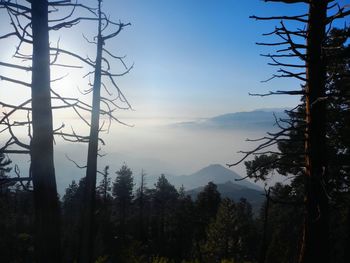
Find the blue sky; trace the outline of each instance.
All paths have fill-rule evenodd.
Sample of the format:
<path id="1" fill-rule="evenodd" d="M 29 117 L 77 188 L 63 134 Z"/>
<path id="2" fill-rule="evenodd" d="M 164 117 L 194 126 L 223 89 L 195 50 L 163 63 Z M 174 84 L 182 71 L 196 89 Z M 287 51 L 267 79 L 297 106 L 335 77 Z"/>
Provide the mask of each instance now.
<path id="1" fill-rule="evenodd" d="M 290 90 L 298 88 L 300 84 L 296 81 L 284 79 L 263 83 L 259 81 L 267 79 L 277 70 L 266 64 L 270 61 L 258 54 L 273 52 L 273 49 L 255 45 L 255 42 L 271 41 L 260 34 L 272 31 L 279 21 L 257 21 L 249 19 L 250 15 L 268 16 L 273 15 L 291 15 L 306 13 L 305 4 L 294 4 L 268 3 L 258 0 L 104 0 L 103 5 L 104 10 L 113 19 L 132 23 L 118 37 L 109 42 L 107 47 L 115 54 L 127 55 L 127 64 L 135 63 L 134 69 L 127 75 L 118 80 L 119 85 L 132 104 L 135 111 L 120 115 L 135 118 L 189 118 L 208 117 L 231 112 L 247 111 L 259 108 L 294 107 L 300 98 L 291 96 L 251 97 L 247 92 L 260 93 L 276 90 Z M 94 54 L 94 49 L 85 48 L 81 33 L 94 36 L 96 24 L 83 24 L 76 29 L 59 32 L 62 45 L 65 49 L 73 48 L 81 54 Z M 5 51 L 10 57 L 15 45 L 5 45 L 12 48 Z M 75 82 L 68 78 L 62 87 Z M 349 4 L 350 0 L 340 0 L 339 4 Z M 97 1 L 90 0 L 85 2 L 95 6 Z M 2 15 L 0 23 L 7 21 L 7 17 Z M 53 70 L 53 75 L 60 76 L 60 72 Z M 289 24 L 291 28 L 296 24 Z M 52 40 L 53 46 L 56 40 Z"/>
<path id="2" fill-rule="evenodd" d="M 156 117 L 202 117 L 257 108 L 294 106 L 298 102 L 298 98 L 277 96 L 266 98 L 250 97 L 247 92 L 255 92 L 262 93 L 269 90 L 284 89 L 293 89 L 300 86 L 297 82 L 286 80 L 273 81 L 265 85 L 259 82 L 267 78 L 276 70 L 266 64 L 268 60 L 258 55 L 265 50 L 260 46 L 256 46 L 254 42 L 263 40 L 261 34 L 272 30 L 277 22 L 258 22 L 248 18 L 251 14 L 264 15 L 298 14 L 303 12 L 303 5 L 290 5 L 271 3 L 266 3 L 256 0 L 237 1 L 233 0 L 208 1 L 190 0 L 118 0 L 104 0 L 104 7 L 111 16 L 120 19 L 124 22 L 131 22 L 132 26 L 128 28 L 110 45 L 110 49 L 120 54 L 126 54 L 129 62 L 135 62 L 135 67 L 131 73 L 119 81 L 122 88 L 128 96 L 136 110 L 133 116 Z"/>

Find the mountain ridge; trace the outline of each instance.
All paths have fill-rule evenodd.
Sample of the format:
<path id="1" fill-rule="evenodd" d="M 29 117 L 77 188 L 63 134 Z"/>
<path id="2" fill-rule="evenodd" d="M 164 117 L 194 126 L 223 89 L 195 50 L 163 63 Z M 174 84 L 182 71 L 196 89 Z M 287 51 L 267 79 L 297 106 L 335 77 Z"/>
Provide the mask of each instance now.
<path id="1" fill-rule="evenodd" d="M 231 113 L 227 113 L 215 116 L 208 118 L 202 118 L 198 120 L 175 123 L 170 126 L 177 128 L 202 129 L 237 129 L 241 130 L 248 129 L 256 129 L 256 128 L 265 130 L 273 127 L 275 123 L 275 117 L 280 118 L 286 117 L 285 110 L 289 110 L 286 108 L 273 108 L 269 109 L 260 109 L 249 111 L 244 111 Z"/>

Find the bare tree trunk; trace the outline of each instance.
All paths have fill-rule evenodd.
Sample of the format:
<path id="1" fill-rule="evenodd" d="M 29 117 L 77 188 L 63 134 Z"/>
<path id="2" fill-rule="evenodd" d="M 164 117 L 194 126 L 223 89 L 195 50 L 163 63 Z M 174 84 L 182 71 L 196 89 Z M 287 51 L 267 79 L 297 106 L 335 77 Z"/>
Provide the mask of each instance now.
<path id="1" fill-rule="evenodd" d="M 98 152 L 99 125 L 100 113 L 100 100 L 101 78 L 101 69 L 103 46 L 103 41 L 101 33 L 101 0 L 99 0 L 99 20 L 98 27 L 97 48 L 97 52 L 95 64 L 95 69 L 93 89 L 93 96 L 90 133 L 88 150 L 85 191 L 84 198 L 82 218 L 82 229 L 80 245 L 79 263 L 89 263 L 93 261 L 94 251 L 93 247 L 94 243 L 94 236 L 95 234 L 94 227 L 95 196 L 96 188 L 97 160 Z"/>
<path id="2" fill-rule="evenodd" d="M 326 107 L 324 99 L 325 93 L 325 85 L 326 73 L 322 49 L 323 42 L 325 38 L 325 31 L 327 12 L 327 0 L 311 0 L 309 4 L 309 16 L 307 42 L 307 70 L 306 99 L 306 122 L 307 126 L 305 135 L 306 137 L 305 146 L 306 160 L 306 194 L 305 198 L 306 204 L 306 210 L 304 226 L 303 241 L 299 261 L 303 263 L 315 262 L 322 263 L 329 262 L 330 258 L 329 251 L 329 205 L 324 183 L 326 179 L 327 169 L 325 131 L 325 119 Z"/>
<path id="3" fill-rule="evenodd" d="M 52 114 L 50 90 L 50 67 L 48 21 L 48 2 L 44 0 L 31 1 L 32 26 L 33 40 L 32 91 L 32 113 L 33 135 L 31 143 L 31 173 L 33 178 L 34 194 L 35 216 L 35 246 L 36 262 L 60 262 L 60 215 L 55 176 L 53 152 L 53 133 Z"/>

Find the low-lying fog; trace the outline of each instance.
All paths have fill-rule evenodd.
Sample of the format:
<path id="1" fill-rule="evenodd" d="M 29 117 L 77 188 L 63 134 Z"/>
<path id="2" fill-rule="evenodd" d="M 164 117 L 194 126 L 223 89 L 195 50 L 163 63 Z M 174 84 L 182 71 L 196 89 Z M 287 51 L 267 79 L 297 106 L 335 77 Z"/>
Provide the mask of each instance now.
<path id="1" fill-rule="evenodd" d="M 139 184 L 139 177 L 142 168 L 150 176 L 160 175 L 162 173 L 176 175 L 187 175 L 211 164 L 218 164 L 225 165 L 239 160 L 242 156 L 238 151 L 252 149 L 257 143 L 246 142 L 246 138 L 255 138 L 262 137 L 266 131 L 274 129 L 272 112 L 268 111 L 261 116 L 256 116 L 257 112 L 246 113 L 248 116 L 234 114 L 221 117 L 219 126 L 216 119 L 188 120 L 162 119 L 137 119 L 126 121 L 134 127 L 112 124 L 108 134 L 103 133 L 102 137 L 106 144 L 102 147 L 101 154 L 106 154 L 98 160 L 101 172 L 106 165 L 110 165 L 110 175 L 113 177 L 122 164 L 126 163 L 133 171 L 135 176 L 135 183 Z M 67 159 L 66 155 L 78 164 L 84 166 L 86 162 L 87 145 L 66 142 L 56 139 L 55 152 L 55 165 L 58 187 L 61 194 L 72 180 L 79 180 L 84 174 L 84 170 L 77 168 L 75 164 Z M 10 156 L 14 163 L 18 163 L 23 175 L 27 174 L 28 162 L 15 156 Z M 243 163 L 232 169 L 242 176 L 246 175 Z"/>

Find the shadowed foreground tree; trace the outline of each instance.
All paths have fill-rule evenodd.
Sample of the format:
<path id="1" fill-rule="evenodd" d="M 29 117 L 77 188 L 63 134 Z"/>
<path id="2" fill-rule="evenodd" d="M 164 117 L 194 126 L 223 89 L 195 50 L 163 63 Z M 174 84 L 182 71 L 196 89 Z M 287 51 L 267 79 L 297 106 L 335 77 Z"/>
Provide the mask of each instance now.
<path id="1" fill-rule="evenodd" d="M 1 1 L 0 7 L 5 8 L 12 20 L 13 32 L 0 38 L 17 36 L 20 42 L 17 52 L 23 42 L 32 44 L 32 65 L 30 68 L 32 75 L 30 84 L 20 81 L 12 79 L 4 79 L 10 82 L 21 84 L 31 88 L 31 120 L 25 124 L 32 125 L 32 135 L 29 146 L 19 142 L 17 138 L 13 135 L 8 119 L 10 114 L 6 114 L 1 121 L 1 123 L 7 122 L 12 137 L 2 150 L 5 151 L 7 145 L 16 144 L 25 149 L 24 151 L 18 151 L 18 153 L 24 153 L 30 151 L 30 158 L 31 162 L 30 167 L 29 176 L 33 181 L 33 188 L 35 216 L 35 248 L 36 260 L 39 262 L 60 262 L 60 218 L 59 205 L 57 193 L 53 155 L 53 131 L 50 86 L 50 61 L 48 13 L 49 6 L 49 2 L 44 0 L 39 0 L 28 3 L 19 4 L 14 1 Z M 22 15 L 30 20 L 25 27 L 21 27 L 19 19 Z M 19 29 L 23 31 L 23 35 L 19 34 Z M 7 65 L 10 67 L 16 67 L 15 65 Z M 22 70 L 26 67 L 18 66 Z M 30 27 L 31 32 L 27 32 Z M 17 23 L 13 22 L 16 18 Z"/>
<path id="2" fill-rule="evenodd" d="M 337 230 L 345 227 L 345 220 L 349 205 L 348 193 L 349 185 L 349 165 L 350 143 L 348 135 L 350 127 L 349 122 L 350 115 L 349 106 L 349 52 L 350 46 L 346 44 L 349 37 L 349 29 L 332 29 L 329 33 L 323 48 L 326 55 L 327 80 L 326 89 L 326 93 L 331 95 L 326 102 L 327 109 L 326 116 L 326 139 L 328 170 L 328 176 L 324 187 L 331 202 L 330 225 L 331 241 L 330 246 L 331 254 L 331 262 L 348 262 L 342 255 L 347 249 L 342 245 L 344 238 L 341 236 L 348 236 L 345 231 Z M 278 146 L 279 154 L 269 154 L 257 156 L 251 161 L 245 162 L 247 169 L 247 173 L 256 178 L 260 178 L 264 179 L 272 170 L 276 170 L 279 174 L 290 177 L 294 177 L 291 186 L 290 192 L 298 196 L 286 195 L 282 198 L 281 209 L 284 205 L 286 211 L 291 210 L 294 206 L 295 214 L 299 209 L 305 185 L 304 181 L 305 177 L 305 159 L 303 158 L 305 117 L 305 104 L 302 102 L 301 106 L 294 111 L 288 112 L 288 125 L 293 128 L 289 130 L 285 139 L 278 142 Z M 276 200 L 271 200 L 274 206 Z"/>
<path id="3" fill-rule="evenodd" d="M 296 78 L 304 83 L 301 90 L 271 92 L 266 94 L 253 94 L 260 96 L 288 94 L 289 95 L 303 95 L 305 103 L 304 108 L 304 143 L 303 152 L 297 152 L 295 156 L 302 155 L 304 159 L 304 168 L 303 166 L 305 208 L 303 236 L 300 248 L 299 262 L 330 262 L 329 223 L 329 197 L 327 191 L 329 182 L 328 159 L 326 144 L 326 100 L 335 94 L 326 94 L 326 57 L 324 47 L 327 34 L 335 20 L 343 18 L 350 14 L 346 7 L 341 7 L 334 1 L 300 0 L 266 0 L 266 2 L 278 2 L 290 4 L 297 3 L 304 3 L 308 5 L 308 14 L 292 16 L 260 17 L 252 16 L 259 20 L 281 20 L 280 26 L 271 33 L 265 35 L 274 35 L 283 41 L 271 43 L 257 43 L 261 45 L 280 47 L 275 54 L 264 55 L 272 59 L 270 65 L 280 67 L 279 71 L 270 80 L 274 78 Z M 275 155 L 269 162 L 270 166 L 275 165 L 285 157 L 278 152 L 272 151 L 268 148 L 284 141 L 289 132 L 294 129 L 293 124 L 286 128 L 277 121 L 281 131 L 274 133 L 268 133 L 267 137 L 262 138 L 263 143 L 252 151 L 247 152 L 241 162 L 247 157 L 252 154 L 274 153 Z M 303 29 L 290 30 L 286 28 L 285 21 L 290 21 L 301 24 Z M 255 166 L 256 170 L 263 169 L 266 164 L 262 161 L 260 165 Z M 301 59 L 302 65 L 296 61 Z"/>
<path id="4" fill-rule="evenodd" d="M 37 262 L 60 262 L 61 257 L 60 244 L 60 215 L 55 176 L 53 153 L 53 134 L 52 113 L 50 89 L 50 58 L 49 41 L 48 18 L 48 2 L 44 0 L 39 0 L 31 3 L 32 30 L 33 38 L 32 86 L 32 108 L 33 138 L 30 145 L 31 153 L 31 173 L 33 180 L 36 227 L 36 234 L 35 238 L 37 258 Z"/>
<path id="5" fill-rule="evenodd" d="M 327 9 L 328 1 L 314 1 L 309 2 L 309 10 L 306 55 L 306 77 L 307 81 L 305 89 L 306 128 L 305 133 L 305 174 L 306 178 L 305 191 L 305 202 L 306 210 L 303 234 L 303 241 L 300 254 L 299 263 L 316 261 L 321 262 L 330 262 L 329 245 L 329 202 L 327 193 L 324 187 L 324 183 L 327 179 L 327 154 L 325 144 L 325 129 L 326 103 L 322 101 L 325 96 L 326 90 L 326 73 L 324 57 L 322 49 L 325 39 L 327 19 Z"/>
<path id="6" fill-rule="evenodd" d="M 7 131 L 10 137 L 1 148 L 1 152 L 12 154 L 30 154 L 29 172 L 27 177 L 21 177 L 19 169 L 14 169 L 18 178 L 11 178 L 12 181 L 27 182 L 33 181 L 33 190 L 35 217 L 35 248 L 36 262 L 60 262 L 61 253 L 60 248 L 61 241 L 60 236 L 60 209 L 56 186 L 53 152 L 53 136 L 59 132 L 64 125 L 54 130 L 53 123 L 52 110 L 76 106 L 79 101 L 68 98 L 64 100 L 50 88 L 53 81 L 50 75 L 50 66 L 70 67 L 75 68 L 75 66 L 57 63 L 58 52 L 51 53 L 49 30 L 58 30 L 62 28 L 69 28 L 85 18 L 78 18 L 71 20 L 76 6 L 84 6 L 68 1 L 47 1 L 43 0 L 33 1 L 10 1 L 0 1 L 0 9 L 6 11 L 13 31 L 1 35 L 0 39 L 14 37 L 19 41 L 12 59 L 16 62 L 14 63 L 1 62 L 0 65 L 9 69 L 23 72 L 27 71 L 31 72 L 31 83 L 18 79 L 17 74 L 13 77 L 1 76 L 2 81 L 31 89 L 31 97 L 24 102 L 17 105 L 11 105 L 4 102 L 0 102 L 3 107 L 11 110 L 4 112 L 0 122 L 5 128 L 0 130 L 3 135 Z M 20 128 L 27 129 L 29 143 L 22 142 L 23 138 L 19 139 L 15 132 Z M 62 18 L 54 15 L 63 7 L 73 8 Z M 52 106 L 52 99 L 61 100 L 63 105 Z M 31 66 L 22 66 L 23 62 L 31 61 Z M 25 121 L 19 121 L 15 118 L 22 118 L 27 112 Z M 28 46 L 32 54 L 27 54 L 26 50 Z M 73 138 L 80 138 L 76 134 Z M 53 16 L 49 20 L 49 14 Z M 17 117 L 13 115 L 18 113 Z M 68 99 L 69 103 L 65 103 Z"/>

